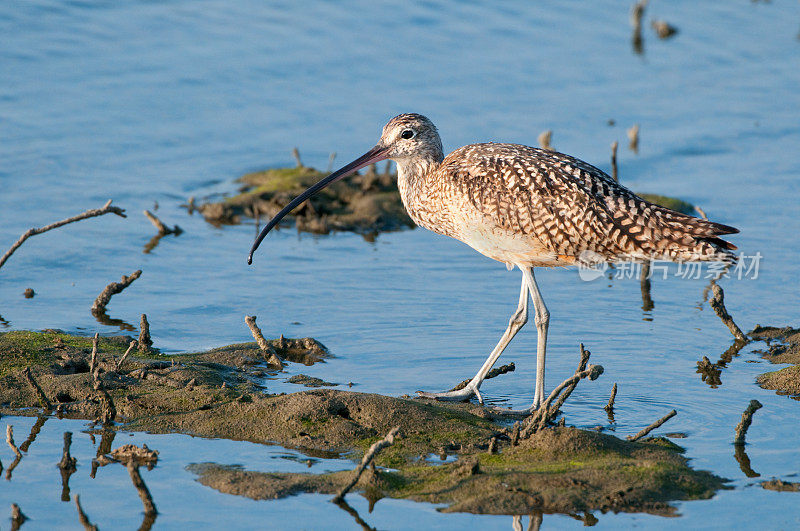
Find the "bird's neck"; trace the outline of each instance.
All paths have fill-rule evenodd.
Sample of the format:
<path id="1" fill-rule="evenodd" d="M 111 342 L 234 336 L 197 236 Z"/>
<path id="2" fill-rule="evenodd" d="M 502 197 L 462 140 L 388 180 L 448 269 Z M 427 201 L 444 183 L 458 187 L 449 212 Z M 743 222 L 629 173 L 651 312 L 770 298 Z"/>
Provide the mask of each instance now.
<path id="1" fill-rule="evenodd" d="M 398 187 L 404 202 L 408 205 L 407 198 L 410 199 L 418 194 L 429 176 L 433 174 L 439 167 L 443 159 L 443 155 L 440 153 L 425 157 L 404 158 L 396 160 L 398 173 Z"/>

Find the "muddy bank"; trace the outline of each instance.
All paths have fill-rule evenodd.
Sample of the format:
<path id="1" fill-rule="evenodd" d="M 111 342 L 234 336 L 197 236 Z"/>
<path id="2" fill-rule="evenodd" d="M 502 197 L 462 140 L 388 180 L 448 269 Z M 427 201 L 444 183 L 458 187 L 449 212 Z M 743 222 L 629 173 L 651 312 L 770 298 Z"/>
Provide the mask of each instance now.
<path id="1" fill-rule="evenodd" d="M 483 406 L 397 398 L 329 389 L 319 389 L 271 396 L 254 375 L 269 370 L 264 353 L 253 344 L 234 345 L 201 353 L 176 356 L 138 355 L 116 367 L 129 338 L 103 338 L 99 344 L 97 378 L 115 406 L 117 428 L 162 433 L 181 433 L 282 445 L 320 456 L 346 455 L 356 460 L 375 442 L 397 425 L 401 432 L 394 445 L 381 451 L 375 459 L 378 468 L 365 474 L 357 487 L 373 499 L 388 497 L 448 504 L 448 510 L 484 513 L 521 514 L 533 510 L 556 512 L 607 510 L 673 514 L 669 501 L 711 497 L 723 484 L 723 480 L 709 473 L 690 469 L 679 447 L 660 437 L 631 442 L 608 435 L 564 426 L 542 429 L 528 438 L 516 438 L 510 426 L 496 422 Z M 0 411 L 35 415 L 45 400 L 61 415 L 89 419 L 101 418 L 107 405 L 88 369 L 91 359 L 91 339 L 50 331 L 0 333 Z M 266 474 L 206 462 L 190 467 L 202 483 L 226 493 L 266 500 L 302 492 L 335 493 L 350 477 L 350 471 L 325 474 Z M 279 339 L 268 342 L 280 358 L 305 363 L 330 356 L 323 347 L 311 339 Z M 437 465 L 427 459 L 432 454 L 457 458 Z"/>
<path id="2" fill-rule="evenodd" d="M 379 174 L 372 168 L 365 172 L 342 180 L 328 187 L 307 201 L 286 218 L 285 226 L 293 219 L 299 231 L 321 234 L 327 234 L 333 231 L 349 231 L 359 233 L 369 237 L 381 232 L 401 230 L 415 226 L 404 210 L 396 184 L 396 175 L 385 173 Z M 327 175 L 317 170 L 302 165 L 295 168 L 272 169 L 245 175 L 237 180 L 242 185 L 237 195 L 219 201 L 200 205 L 198 209 L 209 222 L 217 225 L 239 223 L 242 217 L 270 219 L 299 194 Z"/>
<path id="3" fill-rule="evenodd" d="M 748 334 L 754 341 L 763 341 L 767 348 L 754 351 L 760 354 L 763 359 L 778 364 L 792 364 L 791 366 L 775 371 L 766 373 L 759 376 L 757 381 L 762 388 L 776 390 L 780 394 L 788 394 L 796 398 L 800 397 L 800 329 L 789 327 L 780 328 L 767 326 L 758 326 Z"/>
<path id="4" fill-rule="evenodd" d="M 555 427 L 538 432 L 516 446 L 504 445 L 496 455 L 476 446 L 458 450 L 458 461 L 434 466 L 409 455 L 404 464 L 398 464 L 395 458 L 378 456 L 379 465 L 389 466 L 389 470 L 378 468 L 365 474 L 357 485 L 371 501 L 384 497 L 400 498 L 416 501 L 447 504 L 447 512 L 469 512 L 487 514 L 526 514 L 532 511 L 572 513 L 583 511 L 642 511 L 667 515 L 675 512 L 668 502 L 679 499 L 702 499 L 710 497 L 723 486 L 722 480 L 709 473 L 690 470 L 678 447 L 661 438 L 631 443 L 609 435 L 566 427 Z M 278 474 L 254 472 L 212 463 L 203 463 L 188 467 L 203 484 L 224 492 L 256 499 L 274 499 L 302 492 L 335 493 L 350 477 L 351 471 L 315 475 L 291 473 Z"/>
<path id="5" fill-rule="evenodd" d="M 333 231 L 347 231 L 359 233 L 371 239 L 378 233 L 413 228 L 414 224 L 406 212 L 397 189 L 396 175 L 387 172 L 379 173 L 373 166 L 363 173 L 351 176 L 328 187 L 307 201 L 285 218 L 282 226 L 290 225 L 292 218 L 299 231 L 320 234 L 327 234 Z M 241 185 L 238 194 L 219 201 L 201 204 L 197 208 L 208 222 L 217 225 L 241 223 L 241 217 L 270 219 L 298 195 L 327 175 L 315 169 L 301 165 L 293 168 L 270 169 L 245 175 L 236 180 Z M 654 194 L 639 194 L 647 200 L 686 214 L 696 215 L 695 206 L 679 199 Z"/>

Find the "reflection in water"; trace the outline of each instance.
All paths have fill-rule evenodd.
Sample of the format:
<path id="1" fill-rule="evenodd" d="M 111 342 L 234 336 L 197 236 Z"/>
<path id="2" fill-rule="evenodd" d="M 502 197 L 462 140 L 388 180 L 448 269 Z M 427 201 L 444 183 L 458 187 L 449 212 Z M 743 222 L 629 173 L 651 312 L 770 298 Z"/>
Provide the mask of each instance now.
<path id="1" fill-rule="evenodd" d="M 760 477 L 760 474 L 756 472 L 751 468 L 750 460 L 745 450 L 745 445 L 740 445 L 736 444 L 738 445 L 734 445 L 735 449 L 734 457 L 738 463 L 740 468 L 745 475 L 749 478 Z"/>
<path id="2" fill-rule="evenodd" d="M 13 425 L 7 425 L 6 436 L 6 440 L 8 444 L 16 456 L 14 461 L 11 463 L 6 471 L 6 479 L 10 481 L 12 477 L 12 473 L 14 469 L 18 465 L 22 458 L 22 454 L 18 448 L 15 444 L 13 437 Z"/>
<path id="3" fill-rule="evenodd" d="M 158 461 L 158 452 L 150 450 L 145 444 L 142 448 L 127 444 L 111 452 L 109 456 L 99 455 L 97 459 L 93 460 L 93 474 L 98 467 L 114 463 L 124 464 L 128 471 L 132 482 L 142 502 L 144 510 L 144 518 L 138 530 L 142 531 L 149 531 L 155 521 L 158 514 L 150 492 L 142 478 L 140 471 L 140 466 L 145 464 L 150 471 Z M 106 435 L 111 430 L 104 430 L 100 448 L 107 445 L 109 448 L 114 435 Z"/>
<path id="4" fill-rule="evenodd" d="M 738 356 L 742 348 L 749 343 L 744 341 L 736 340 L 720 357 L 718 362 L 712 363 L 707 356 L 703 356 L 697 363 L 697 367 L 696 372 L 701 374 L 701 380 L 706 383 L 712 388 L 716 388 L 722 384 L 721 377 L 722 370 L 733 360 L 733 358 Z"/>
<path id="5" fill-rule="evenodd" d="M 640 275 L 640 284 L 642 299 L 642 310 L 645 312 L 650 312 L 654 307 L 654 303 L 651 297 L 651 283 L 650 279 L 651 261 L 642 263 Z M 652 318 L 645 318 L 645 320 L 652 320 Z"/>
<path id="6" fill-rule="evenodd" d="M 45 422 L 46 422 L 47 418 L 46 416 L 38 416 L 37 420 L 31 429 L 31 431 L 27 439 L 20 445 L 19 449 L 23 452 L 27 452 L 29 447 L 35 440 Z"/>
<path id="7" fill-rule="evenodd" d="M 377 529 L 368 525 L 369 524 L 361 518 L 358 512 L 353 508 L 342 498 L 332 502 L 342 509 L 353 517 L 358 525 L 365 531 L 374 531 Z"/>
<path id="8" fill-rule="evenodd" d="M 58 465 L 61 474 L 62 486 L 61 500 L 65 502 L 70 501 L 70 495 L 69 480 L 72 474 L 76 472 L 76 467 L 77 459 L 71 456 L 70 451 L 72 440 L 72 432 L 66 431 L 63 435 L 63 451 L 62 458 Z"/>
<path id="9" fill-rule="evenodd" d="M 6 320 L 0 315 L 0 326 L 6 328 L 10 327 L 10 322 Z"/>
<path id="10" fill-rule="evenodd" d="M 527 529 L 529 531 L 537 531 L 540 529 L 543 519 L 543 514 L 539 511 L 529 515 L 529 523 Z M 512 522 L 512 529 L 515 531 L 522 531 L 522 515 L 514 515 Z"/>
<path id="11" fill-rule="evenodd" d="M 124 321 L 125 320 L 111 318 L 107 315 L 105 311 L 93 313 L 97 321 L 103 325 L 119 327 L 123 331 L 134 331 L 136 330 L 134 326 Z"/>

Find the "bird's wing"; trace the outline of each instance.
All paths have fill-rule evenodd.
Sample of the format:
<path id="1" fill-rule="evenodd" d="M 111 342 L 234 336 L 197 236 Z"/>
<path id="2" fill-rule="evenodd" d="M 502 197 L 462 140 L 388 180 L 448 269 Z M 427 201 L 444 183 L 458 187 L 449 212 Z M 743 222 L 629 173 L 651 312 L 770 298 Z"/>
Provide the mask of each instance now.
<path id="1" fill-rule="evenodd" d="M 737 232 L 734 228 L 685 215 L 650 203 L 619 184 L 601 170 L 581 160 L 553 151 L 512 144 L 474 144 L 457 150 L 443 161 L 457 188 L 486 219 L 501 229 L 534 236 L 547 248 L 557 254 L 575 256 L 588 249 L 608 257 L 642 257 L 660 255 L 676 247 L 686 248 L 697 244 L 698 240 L 715 238 L 721 234 Z"/>

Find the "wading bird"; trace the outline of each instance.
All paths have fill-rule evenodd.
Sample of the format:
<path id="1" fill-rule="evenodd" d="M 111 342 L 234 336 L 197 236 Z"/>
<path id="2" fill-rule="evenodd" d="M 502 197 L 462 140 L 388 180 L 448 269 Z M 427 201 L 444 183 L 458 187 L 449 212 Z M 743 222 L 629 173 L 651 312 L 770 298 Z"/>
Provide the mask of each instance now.
<path id="1" fill-rule="evenodd" d="M 518 305 L 503 336 L 469 384 L 461 390 L 436 393 L 418 392 L 423 397 L 459 401 L 475 396 L 483 404 L 479 389 L 485 377 L 513 337 L 527 321 L 529 295 L 533 302 L 537 332 L 537 370 L 533 405 L 525 412 L 536 409 L 544 402 L 545 355 L 550 314 L 541 295 L 532 268 L 576 265 L 588 256 L 590 261 L 651 260 L 694 261 L 732 261 L 734 245 L 718 237 L 739 232 L 736 228 L 689 216 L 651 203 L 635 195 L 599 169 L 576 158 L 553 151 L 507 143 L 485 143 L 463 146 L 445 157 L 437 129 L 429 119 L 419 114 L 400 114 L 386 123 L 378 144 L 361 157 L 319 181 L 288 204 L 263 229 L 250 250 L 248 265 L 263 238 L 284 216 L 320 190 L 363 167 L 388 158 L 397 163 L 398 187 L 404 205 L 415 224 L 461 241 L 486 256 L 522 271 L 522 281 Z"/>

